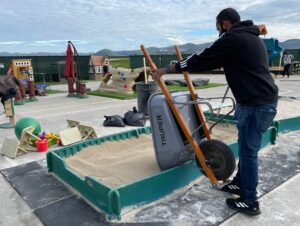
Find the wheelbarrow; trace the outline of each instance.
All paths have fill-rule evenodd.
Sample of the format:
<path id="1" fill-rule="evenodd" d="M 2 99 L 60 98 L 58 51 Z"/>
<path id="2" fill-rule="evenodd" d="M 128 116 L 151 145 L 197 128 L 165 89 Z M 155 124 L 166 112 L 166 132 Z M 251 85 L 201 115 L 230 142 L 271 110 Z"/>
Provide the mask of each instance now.
<path id="1" fill-rule="evenodd" d="M 223 120 L 227 116 L 234 111 L 235 105 L 234 99 L 230 97 L 217 97 L 205 99 L 197 97 L 192 81 L 188 72 L 183 72 L 189 91 L 189 94 L 177 92 L 170 92 L 161 77 L 157 81 L 163 93 L 154 94 L 149 98 L 148 107 L 156 159 L 161 170 L 166 170 L 177 165 L 179 165 L 189 160 L 194 159 L 202 172 L 209 178 L 212 184 L 220 187 L 220 181 L 227 181 L 234 171 L 236 163 L 234 156 L 230 148 L 224 142 L 217 140 L 211 138 L 211 132 L 212 128 Z M 222 99 L 224 102 L 224 98 L 229 99 L 233 102 L 232 110 L 209 127 L 201 106 L 203 104 L 207 105 L 212 113 L 212 107 L 208 100 L 215 99 Z M 156 66 L 153 62 L 145 47 L 141 44 L 141 49 L 152 71 L 158 70 Z M 178 46 L 176 50 L 179 60 L 183 60 Z"/>

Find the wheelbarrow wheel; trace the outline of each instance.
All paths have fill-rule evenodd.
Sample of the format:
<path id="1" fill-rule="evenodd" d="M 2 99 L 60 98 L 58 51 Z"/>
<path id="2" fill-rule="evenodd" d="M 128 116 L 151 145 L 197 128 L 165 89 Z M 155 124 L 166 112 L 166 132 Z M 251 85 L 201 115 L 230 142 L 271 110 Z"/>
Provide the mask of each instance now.
<path id="1" fill-rule="evenodd" d="M 214 173 L 217 180 L 226 180 L 231 176 L 235 169 L 236 163 L 234 156 L 230 148 L 224 142 L 217 140 L 211 139 L 213 140 L 208 140 L 201 142 L 199 146 L 203 153 L 205 157 L 207 165 L 211 168 Z M 196 162 L 203 174 L 206 175 L 201 166 L 197 158 L 196 157 Z"/>

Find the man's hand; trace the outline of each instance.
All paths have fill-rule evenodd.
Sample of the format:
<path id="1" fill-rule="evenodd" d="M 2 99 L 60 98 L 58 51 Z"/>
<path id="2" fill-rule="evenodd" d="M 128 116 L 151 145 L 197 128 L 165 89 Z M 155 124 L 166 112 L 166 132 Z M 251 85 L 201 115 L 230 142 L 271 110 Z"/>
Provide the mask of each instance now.
<path id="1" fill-rule="evenodd" d="M 165 67 L 160 69 L 154 70 L 152 72 L 153 76 L 152 74 L 153 81 L 154 80 L 157 82 L 160 78 L 162 76 L 165 74 L 167 74 L 171 73 L 176 72 L 175 64 L 171 64 L 173 65 L 168 65 Z"/>
<path id="2" fill-rule="evenodd" d="M 161 77 L 166 73 L 164 68 L 160 68 L 162 69 L 159 69 L 152 71 L 152 76 L 153 80 L 157 82 L 160 78 Z"/>
<path id="3" fill-rule="evenodd" d="M 260 35 L 266 35 L 268 33 L 265 25 L 263 24 L 259 25 L 257 25 L 258 29 L 259 27 Z"/>

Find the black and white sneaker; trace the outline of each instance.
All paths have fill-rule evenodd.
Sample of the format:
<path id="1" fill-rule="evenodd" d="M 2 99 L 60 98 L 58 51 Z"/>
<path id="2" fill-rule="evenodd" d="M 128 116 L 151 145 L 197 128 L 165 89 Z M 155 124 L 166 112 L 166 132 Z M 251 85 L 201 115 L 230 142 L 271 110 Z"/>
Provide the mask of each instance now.
<path id="1" fill-rule="evenodd" d="M 259 209 L 259 204 L 257 201 L 252 204 L 249 204 L 249 203 L 245 201 L 241 198 L 233 199 L 235 198 L 230 198 L 226 200 L 226 203 L 228 207 L 234 210 L 236 210 L 242 213 L 253 216 L 261 214 L 260 207 Z"/>
<path id="2" fill-rule="evenodd" d="M 232 193 L 230 194 L 240 195 L 240 188 L 238 184 L 237 186 L 237 184 L 234 180 L 224 186 L 219 190 L 221 190 L 225 192 Z"/>

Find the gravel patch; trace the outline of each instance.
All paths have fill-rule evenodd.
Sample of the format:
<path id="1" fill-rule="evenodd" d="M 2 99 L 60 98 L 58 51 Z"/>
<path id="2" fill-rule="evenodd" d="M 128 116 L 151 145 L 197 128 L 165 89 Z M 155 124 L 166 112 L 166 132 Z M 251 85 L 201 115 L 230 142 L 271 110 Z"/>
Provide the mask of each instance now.
<path id="1" fill-rule="evenodd" d="M 288 98 L 280 98 L 278 102 L 277 113 L 275 120 L 285 119 L 287 118 L 291 118 L 295 117 L 300 116 L 300 100 Z M 228 107 L 226 107 L 221 110 L 221 114 L 226 114 L 231 109 Z"/>

